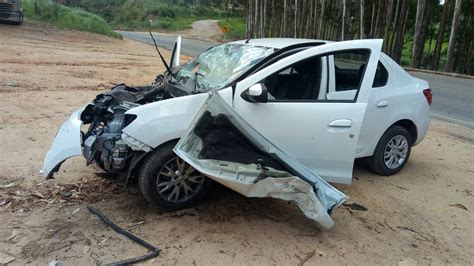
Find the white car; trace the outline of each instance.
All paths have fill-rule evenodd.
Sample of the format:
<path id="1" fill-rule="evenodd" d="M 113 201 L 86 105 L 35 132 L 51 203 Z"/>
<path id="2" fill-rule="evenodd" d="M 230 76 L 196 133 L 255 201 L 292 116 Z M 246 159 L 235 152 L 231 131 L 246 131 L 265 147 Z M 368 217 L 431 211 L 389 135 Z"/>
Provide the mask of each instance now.
<path id="1" fill-rule="evenodd" d="M 354 160 L 358 158 L 368 158 L 371 169 L 380 175 L 393 175 L 403 168 L 409 157 L 411 148 L 423 139 L 428 129 L 430 117 L 431 91 L 426 81 L 412 77 L 388 56 L 381 52 L 382 40 L 361 40 L 334 42 L 316 40 L 275 38 L 271 39 L 250 39 L 223 44 L 209 49 L 182 66 L 178 66 L 180 38 L 174 49 L 171 65 L 165 75 L 159 75 L 153 85 L 133 88 L 123 85 L 116 86 L 109 92 L 98 95 L 93 102 L 75 112 L 59 131 L 44 161 L 43 174 L 50 178 L 66 158 L 83 154 L 89 164 L 95 162 L 107 172 L 117 173 L 117 181 L 125 186 L 131 177 L 137 177 L 140 189 L 147 201 L 169 209 L 183 208 L 199 200 L 209 188 L 211 178 L 246 195 L 250 195 L 249 190 L 240 190 L 223 181 L 224 177 L 211 173 L 212 165 L 197 162 L 202 159 L 239 162 L 240 167 L 248 165 L 286 171 L 314 185 L 324 186 L 319 177 L 329 182 L 351 184 Z M 184 142 L 177 146 L 177 142 L 187 132 L 188 143 L 196 143 L 191 135 L 199 129 L 198 111 L 209 108 L 210 91 L 230 107 L 231 111 L 226 111 L 227 117 L 238 117 L 238 133 L 217 133 L 206 142 L 205 137 L 191 150 Z M 231 137 L 235 134 L 245 136 L 253 145 L 246 146 Z M 328 211 L 340 203 L 345 196 L 341 195 L 330 204 L 323 204 Z M 218 146 L 226 142 L 226 135 L 234 143 L 231 149 Z M 243 152 L 255 148 L 261 152 L 257 155 Z M 81 133 L 81 124 L 90 124 L 89 129 Z M 326 195 L 336 192 L 329 186 Z M 318 195 L 319 202 L 324 203 L 324 198 Z M 275 153 L 278 163 L 272 164 Z M 254 184 L 260 180 L 255 176 Z"/>

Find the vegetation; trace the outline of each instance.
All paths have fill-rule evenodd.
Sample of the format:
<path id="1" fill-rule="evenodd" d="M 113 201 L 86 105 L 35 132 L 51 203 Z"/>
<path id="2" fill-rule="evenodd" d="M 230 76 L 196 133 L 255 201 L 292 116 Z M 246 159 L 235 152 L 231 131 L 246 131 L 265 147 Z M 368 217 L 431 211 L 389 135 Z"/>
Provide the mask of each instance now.
<path id="1" fill-rule="evenodd" d="M 95 14 L 93 14 L 79 8 L 74 8 L 68 7 L 49 1 L 23 1 L 23 8 L 25 16 L 29 18 L 50 23 L 63 28 L 85 31 L 116 37 L 120 37 L 120 35 L 114 32 L 103 18 Z"/>
<path id="2" fill-rule="evenodd" d="M 439 0 L 249 0 L 243 3 L 248 10 L 247 19 L 247 37 L 300 37 L 333 40 L 340 40 L 364 38 L 384 38 L 383 51 L 402 64 L 413 67 L 469 74 L 474 74 L 474 34 L 473 27 L 474 1 L 458 0 L 445 0 L 443 5 L 439 4 Z"/>
<path id="3" fill-rule="evenodd" d="M 116 29 L 133 30 L 147 30 L 151 28 L 160 30 L 171 31 L 183 30 L 191 27 L 192 22 L 204 19 L 220 19 L 241 17 L 245 16 L 244 10 L 236 8 L 228 3 L 225 5 L 227 1 L 207 0 L 194 0 L 190 1 L 180 0 L 138 0 L 134 1 L 120 0 L 57 0 L 66 5 L 78 7 L 100 15 Z"/>
<path id="4" fill-rule="evenodd" d="M 227 26 L 229 30 L 225 35 L 226 39 L 231 40 L 244 39 L 246 36 L 246 23 L 244 18 L 230 18 L 228 19 L 219 20 L 218 23 L 219 27 L 223 28 L 221 27 Z"/>
<path id="5" fill-rule="evenodd" d="M 168 31 L 175 31 L 189 28 L 193 21 L 204 19 L 219 19 L 219 26 L 228 25 L 229 31 L 225 36 L 230 39 L 269 37 L 296 37 L 335 40 L 342 40 L 364 38 L 384 38 L 383 51 L 405 66 L 469 74 L 474 73 L 474 33 L 473 28 L 474 0 L 444 0 L 444 4 L 440 4 L 438 0 L 53 0 L 69 7 L 78 7 L 101 16 L 115 29 L 146 30 L 151 28 Z"/>

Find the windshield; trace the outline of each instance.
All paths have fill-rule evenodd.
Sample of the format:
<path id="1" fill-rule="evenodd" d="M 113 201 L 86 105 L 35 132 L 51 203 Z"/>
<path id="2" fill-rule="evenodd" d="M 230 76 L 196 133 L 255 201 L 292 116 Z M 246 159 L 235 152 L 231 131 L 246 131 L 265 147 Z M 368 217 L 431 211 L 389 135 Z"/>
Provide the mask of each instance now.
<path id="1" fill-rule="evenodd" d="M 176 80 L 183 85 L 193 86 L 192 90 L 195 92 L 206 92 L 212 89 L 219 89 L 230 82 L 269 55 L 274 52 L 274 48 L 229 43 L 214 47 L 199 55 L 181 67 L 175 76 Z"/>

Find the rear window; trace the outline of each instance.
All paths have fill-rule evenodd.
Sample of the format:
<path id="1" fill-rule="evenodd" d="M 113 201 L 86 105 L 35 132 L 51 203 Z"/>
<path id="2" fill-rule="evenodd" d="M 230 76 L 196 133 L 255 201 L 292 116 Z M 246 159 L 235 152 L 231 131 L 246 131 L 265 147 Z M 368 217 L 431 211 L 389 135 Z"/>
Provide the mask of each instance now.
<path id="1" fill-rule="evenodd" d="M 379 60 L 377 67 L 373 84 L 373 88 L 382 87 L 386 85 L 388 81 L 388 72 L 381 62 Z"/>

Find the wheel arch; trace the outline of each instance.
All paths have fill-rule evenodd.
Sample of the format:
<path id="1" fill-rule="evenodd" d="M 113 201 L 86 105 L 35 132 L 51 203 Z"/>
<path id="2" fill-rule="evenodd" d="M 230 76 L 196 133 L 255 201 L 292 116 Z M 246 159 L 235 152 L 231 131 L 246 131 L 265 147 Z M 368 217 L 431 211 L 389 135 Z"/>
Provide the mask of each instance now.
<path id="1" fill-rule="evenodd" d="M 412 140 L 412 147 L 414 143 L 416 143 L 418 136 L 418 132 L 416 124 L 411 120 L 407 119 L 403 119 L 394 123 L 389 127 L 385 130 L 384 135 L 387 130 L 394 126 L 400 126 L 406 129 L 410 134 L 410 136 Z"/>
<path id="2" fill-rule="evenodd" d="M 136 178 L 141 167 L 143 163 L 153 152 L 159 148 L 172 142 L 176 142 L 179 141 L 180 138 L 175 138 L 171 139 L 162 143 L 156 147 L 151 150 L 151 151 L 146 153 L 137 160 L 139 161 L 137 161 L 131 165 L 130 164 L 130 169 L 128 169 L 129 175 L 132 179 L 136 179 Z M 127 184 L 129 182 L 130 178 L 127 180 Z"/>

